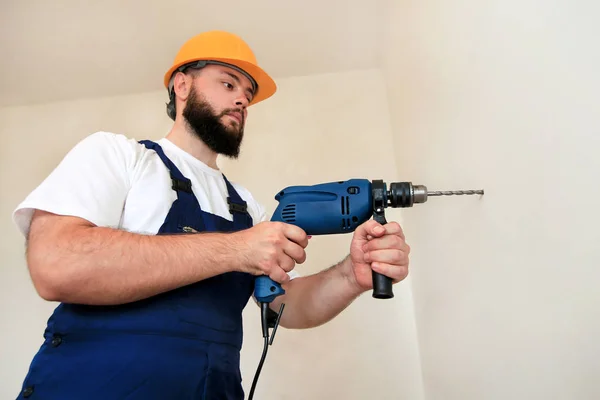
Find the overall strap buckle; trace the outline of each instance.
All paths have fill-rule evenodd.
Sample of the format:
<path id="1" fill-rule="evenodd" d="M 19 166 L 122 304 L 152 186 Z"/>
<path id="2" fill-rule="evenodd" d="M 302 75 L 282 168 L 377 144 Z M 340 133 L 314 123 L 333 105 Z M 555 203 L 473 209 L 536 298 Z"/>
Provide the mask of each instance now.
<path id="1" fill-rule="evenodd" d="M 186 178 L 182 179 L 180 179 L 176 178 L 171 172 L 172 188 L 173 190 L 178 191 L 183 191 L 191 194 L 193 193 L 192 188 L 192 184 L 190 180 Z"/>
<path id="2" fill-rule="evenodd" d="M 229 205 L 229 210 L 232 215 L 235 213 L 247 214 L 247 204 L 246 202 L 242 200 L 238 202 L 239 201 L 232 200 L 232 198 L 228 196 L 227 201 Z"/>

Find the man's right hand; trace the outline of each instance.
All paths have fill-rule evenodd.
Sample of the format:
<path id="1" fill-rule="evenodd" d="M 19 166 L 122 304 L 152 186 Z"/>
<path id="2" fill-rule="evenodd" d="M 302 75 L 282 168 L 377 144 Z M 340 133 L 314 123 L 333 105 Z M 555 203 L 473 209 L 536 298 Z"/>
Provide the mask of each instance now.
<path id="1" fill-rule="evenodd" d="M 306 259 L 305 249 L 308 244 L 308 237 L 304 230 L 294 225 L 278 222 L 271 222 L 265 221 L 236 234 L 237 242 L 235 248 L 239 249 L 242 263 L 240 270 L 255 275 L 266 275 L 278 283 L 285 283 L 290 279 L 287 273 L 293 269 L 296 264 L 302 264 Z"/>

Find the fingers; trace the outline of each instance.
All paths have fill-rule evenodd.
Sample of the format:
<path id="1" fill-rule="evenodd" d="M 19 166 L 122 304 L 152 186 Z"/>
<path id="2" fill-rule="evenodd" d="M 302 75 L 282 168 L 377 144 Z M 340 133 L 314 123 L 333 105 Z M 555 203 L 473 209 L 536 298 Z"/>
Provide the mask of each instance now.
<path id="1" fill-rule="evenodd" d="M 406 243 L 404 239 L 398 236 L 394 235 L 387 235 L 381 238 L 375 238 L 369 241 L 363 245 L 362 250 L 365 252 L 369 252 L 377 250 L 395 248 L 404 251 L 408 253 L 410 250 L 410 246 Z"/>
<path id="2" fill-rule="evenodd" d="M 270 273 L 269 276 L 272 280 L 281 284 L 287 283 L 290 279 L 289 275 L 283 269 L 279 268 L 273 268 Z"/>
<path id="3" fill-rule="evenodd" d="M 288 257 L 296 263 L 301 264 L 306 261 L 306 253 L 304 249 L 295 243 L 291 242 L 287 242 L 283 247 L 283 254 Z"/>
<path id="4" fill-rule="evenodd" d="M 357 227 L 355 231 L 355 235 L 360 239 L 369 239 L 372 237 L 379 237 L 383 235 L 386 231 L 384 227 L 376 221 L 371 219 Z"/>
<path id="5" fill-rule="evenodd" d="M 396 235 L 404 239 L 405 239 L 404 233 L 401 227 L 397 222 L 393 222 L 382 225 L 374 220 L 370 220 L 360 225 L 356 230 L 358 237 L 363 239 L 370 240 L 374 238 L 380 237 L 386 234 L 391 235 Z"/>
<path id="6" fill-rule="evenodd" d="M 400 225 L 396 222 L 392 222 L 390 223 L 389 223 L 384 226 L 386 230 L 386 234 L 391 235 L 396 235 L 400 237 L 404 240 L 406 239 L 403 230 Z"/>
<path id="7" fill-rule="evenodd" d="M 301 228 L 293 225 L 283 224 L 283 232 L 287 240 L 282 245 L 283 256 L 280 259 L 279 264 L 282 269 L 287 272 L 291 271 L 294 267 L 296 263 L 301 264 L 306 261 L 306 253 L 304 249 L 308 246 L 308 242 L 309 238 Z"/>
<path id="8" fill-rule="evenodd" d="M 307 248 L 308 244 L 309 237 L 307 236 L 305 231 L 297 226 L 289 224 L 285 224 L 281 224 L 283 234 L 290 240 L 296 243 L 303 248 Z"/>
<path id="9" fill-rule="evenodd" d="M 362 249 L 364 253 L 364 261 L 372 263 L 374 262 L 385 263 L 395 265 L 403 265 L 408 264 L 408 258 L 410 251 L 410 247 L 404 240 L 404 239 L 396 235 L 387 235 L 383 237 L 372 239 L 362 246 Z"/>
<path id="10" fill-rule="evenodd" d="M 400 266 L 396 265 L 392 265 L 385 263 L 376 262 L 371 264 L 371 268 L 376 272 L 389 277 L 392 279 L 393 283 L 397 283 L 405 279 L 408 275 L 408 266 L 406 265 Z"/>
<path id="11" fill-rule="evenodd" d="M 250 261 L 250 268 L 252 273 L 257 274 L 263 274 L 268 276 L 273 280 L 280 283 L 284 283 L 290 280 L 288 272 L 293 270 L 296 264 L 300 264 L 306 262 L 306 254 L 304 249 L 308 246 L 308 242 L 309 238 L 304 230 L 294 225 L 281 222 L 261 222 L 248 231 L 244 242 L 250 242 L 252 246 L 248 247 L 251 252 Z"/>
<path id="12" fill-rule="evenodd" d="M 279 266 L 287 272 L 294 268 L 295 264 L 301 264 L 305 261 L 306 257 L 304 250 L 300 247 L 294 244 L 286 246 L 292 249 L 283 249 L 278 258 L 277 262 Z"/>
<path id="13" fill-rule="evenodd" d="M 395 249 L 386 249 L 384 250 L 376 250 L 371 252 L 365 253 L 364 257 L 364 261 L 370 263 L 380 263 L 396 265 L 408 265 L 408 253 L 401 250 Z"/>
<path id="14" fill-rule="evenodd" d="M 271 271 L 270 278 L 282 284 L 287 282 L 291 279 L 287 273 L 294 269 L 297 264 L 303 264 L 306 260 L 306 253 L 304 249 L 308 246 L 308 242 L 309 238 L 306 234 L 304 230 L 294 225 L 282 223 L 277 225 L 285 238 L 280 243 L 280 253 L 277 259 L 277 265 Z"/>
<path id="15" fill-rule="evenodd" d="M 284 271 L 288 272 L 292 270 L 296 263 L 301 264 L 306 261 L 306 253 L 304 249 L 308 246 L 308 241 L 309 239 L 304 230 L 296 226 L 288 224 L 281 224 L 282 232 L 287 240 L 282 241 L 281 246 L 282 254 L 279 258 L 279 265 Z"/>
<path id="16" fill-rule="evenodd" d="M 394 222 L 383 225 L 385 233 L 377 237 L 377 231 L 373 225 L 365 227 L 365 231 L 371 231 L 374 235 L 368 234 L 366 242 L 362 246 L 364 262 L 369 263 L 373 271 L 377 272 L 383 275 L 390 277 L 394 283 L 400 282 L 407 277 L 408 273 L 410 247 L 405 241 L 404 232 L 398 223 Z"/>

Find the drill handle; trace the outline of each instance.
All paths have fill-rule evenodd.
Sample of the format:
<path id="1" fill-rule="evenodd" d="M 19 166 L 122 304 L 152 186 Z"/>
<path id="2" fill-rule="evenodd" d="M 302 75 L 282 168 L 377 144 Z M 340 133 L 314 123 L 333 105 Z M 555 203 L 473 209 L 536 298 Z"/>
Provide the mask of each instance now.
<path id="1" fill-rule="evenodd" d="M 265 275 L 262 275 L 255 278 L 254 296 L 259 303 L 270 303 L 277 297 L 281 295 L 285 294 L 285 291 L 278 282 L 273 281 L 270 277 Z"/>
<path id="2" fill-rule="evenodd" d="M 392 279 L 382 274 L 372 271 L 373 289 L 373 297 L 380 299 L 388 299 L 394 297 L 392 285 Z M 373 215 L 374 220 L 384 226 L 387 222 L 382 208 L 380 212 L 376 210 Z"/>

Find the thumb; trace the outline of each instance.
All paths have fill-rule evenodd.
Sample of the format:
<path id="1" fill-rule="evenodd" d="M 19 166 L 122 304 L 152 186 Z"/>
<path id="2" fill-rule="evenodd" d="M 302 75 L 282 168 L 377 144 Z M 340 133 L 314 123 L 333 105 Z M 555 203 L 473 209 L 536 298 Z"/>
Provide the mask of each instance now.
<path id="1" fill-rule="evenodd" d="M 360 236 L 369 240 L 375 237 L 379 237 L 384 235 L 386 231 L 384 227 L 379 223 L 374 220 L 369 220 L 362 225 L 358 231 Z"/>

